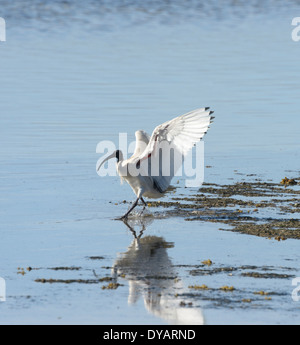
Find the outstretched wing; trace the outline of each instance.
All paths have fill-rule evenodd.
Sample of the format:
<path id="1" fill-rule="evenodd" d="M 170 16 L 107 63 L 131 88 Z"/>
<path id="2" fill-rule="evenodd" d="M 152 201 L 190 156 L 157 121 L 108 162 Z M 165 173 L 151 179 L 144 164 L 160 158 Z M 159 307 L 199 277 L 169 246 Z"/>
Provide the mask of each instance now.
<path id="1" fill-rule="evenodd" d="M 150 138 L 149 134 L 142 130 L 139 130 L 135 132 L 136 141 L 135 148 L 134 152 L 131 158 L 140 156 L 143 153 L 149 142 Z"/>
<path id="2" fill-rule="evenodd" d="M 207 108 L 199 108 L 162 124 L 156 127 L 153 132 L 148 144 L 144 151 L 140 155 L 135 157 L 137 167 L 144 165 L 144 174 L 146 169 L 153 179 L 155 188 L 162 192 L 166 191 L 170 183 L 176 172 L 181 165 L 182 159 L 196 143 L 200 141 L 206 133 L 213 118 L 212 113 L 214 113 Z M 161 151 L 168 151 L 167 146 L 173 150 L 165 155 L 161 156 Z M 167 167 L 168 169 L 163 169 Z"/>

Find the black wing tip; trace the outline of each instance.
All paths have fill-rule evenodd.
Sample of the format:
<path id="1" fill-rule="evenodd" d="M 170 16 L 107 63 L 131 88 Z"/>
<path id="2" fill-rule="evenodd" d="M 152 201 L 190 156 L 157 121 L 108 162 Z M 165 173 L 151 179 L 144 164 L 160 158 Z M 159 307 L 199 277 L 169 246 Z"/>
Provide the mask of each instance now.
<path id="1" fill-rule="evenodd" d="M 215 118 L 215 116 L 210 116 L 210 123 L 212 123 Z M 209 114 L 210 115 L 214 113 L 214 111 L 210 111 Z"/>
<path id="2" fill-rule="evenodd" d="M 206 108 L 204 108 L 206 112 L 207 110 L 211 108 L 209 107 L 205 107 Z"/>

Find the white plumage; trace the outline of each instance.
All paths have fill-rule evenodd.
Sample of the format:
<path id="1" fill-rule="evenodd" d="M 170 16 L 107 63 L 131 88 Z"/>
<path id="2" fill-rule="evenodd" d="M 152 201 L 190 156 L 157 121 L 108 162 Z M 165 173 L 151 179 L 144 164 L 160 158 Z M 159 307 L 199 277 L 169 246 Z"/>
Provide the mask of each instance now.
<path id="1" fill-rule="evenodd" d="M 135 132 L 136 142 L 135 150 L 132 156 L 127 160 L 123 160 L 123 155 L 121 151 L 117 150 L 109 156 L 99 165 L 98 170 L 106 160 L 113 158 L 117 158 L 117 170 L 120 177 L 126 181 L 130 185 L 137 197 L 137 199 L 129 210 L 122 218 L 126 218 L 138 203 L 140 199 L 143 203 L 145 208 L 146 204 L 143 197 L 156 198 L 162 197 L 168 188 L 173 177 L 182 163 L 182 159 L 197 142 L 201 140 L 206 133 L 213 118 L 212 113 L 208 108 L 200 108 L 175 118 L 156 127 L 150 137 L 147 133 L 141 130 Z"/>

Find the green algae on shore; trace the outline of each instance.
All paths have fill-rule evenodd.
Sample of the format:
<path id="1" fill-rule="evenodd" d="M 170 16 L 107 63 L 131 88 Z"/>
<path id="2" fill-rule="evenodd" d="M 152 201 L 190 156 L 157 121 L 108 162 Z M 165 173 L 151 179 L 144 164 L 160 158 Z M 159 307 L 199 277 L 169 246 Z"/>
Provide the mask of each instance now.
<path id="1" fill-rule="evenodd" d="M 154 208 L 162 207 L 166 209 L 164 214 L 168 217 L 175 216 L 181 216 L 187 221 L 201 221 L 221 223 L 231 226 L 229 230 L 269 238 L 273 238 L 279 241 L 289 238 L 300 239 L 300 221 L 298 215 L 300 215 L 300 204 L 299 202 L 300 190 L 297 185 L 296 179 L 288 179 L 292 182 L 283 186 L 282 183 L 264 182 L 238 182 L 234 184 L 226 185 L 220 185 L 213 183 L 206 183 L 199 189 L 199 193 L 191 196 L 174 197 L 169 201 L 152 201 L 148 203 L 149 207 Z M 293 186 L 289 188 L 286 185 Z"/>

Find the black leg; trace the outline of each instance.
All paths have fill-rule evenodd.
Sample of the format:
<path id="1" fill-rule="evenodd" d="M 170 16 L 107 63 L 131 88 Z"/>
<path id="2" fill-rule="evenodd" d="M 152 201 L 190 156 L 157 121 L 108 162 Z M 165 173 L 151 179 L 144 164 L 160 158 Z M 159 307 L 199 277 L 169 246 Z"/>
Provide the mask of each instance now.
<path id="1" fill-rule="evenodd" d="M 143 208 L 141 212 L 141 215 L 143 213 L 147 205 L 147 204 L 142 197 L 140 198 L 143 204 L 144 204 Z"/>
<path id="2" fill-rule="evenodd" d="M 130 212 L 137 206 L 139 199 L 138 197 L 135 202 L 134 202 L 132 206 L 126 213 L 127 214 L 125 214 L 120 218 L 122 219 L 127 218 Z"/>

